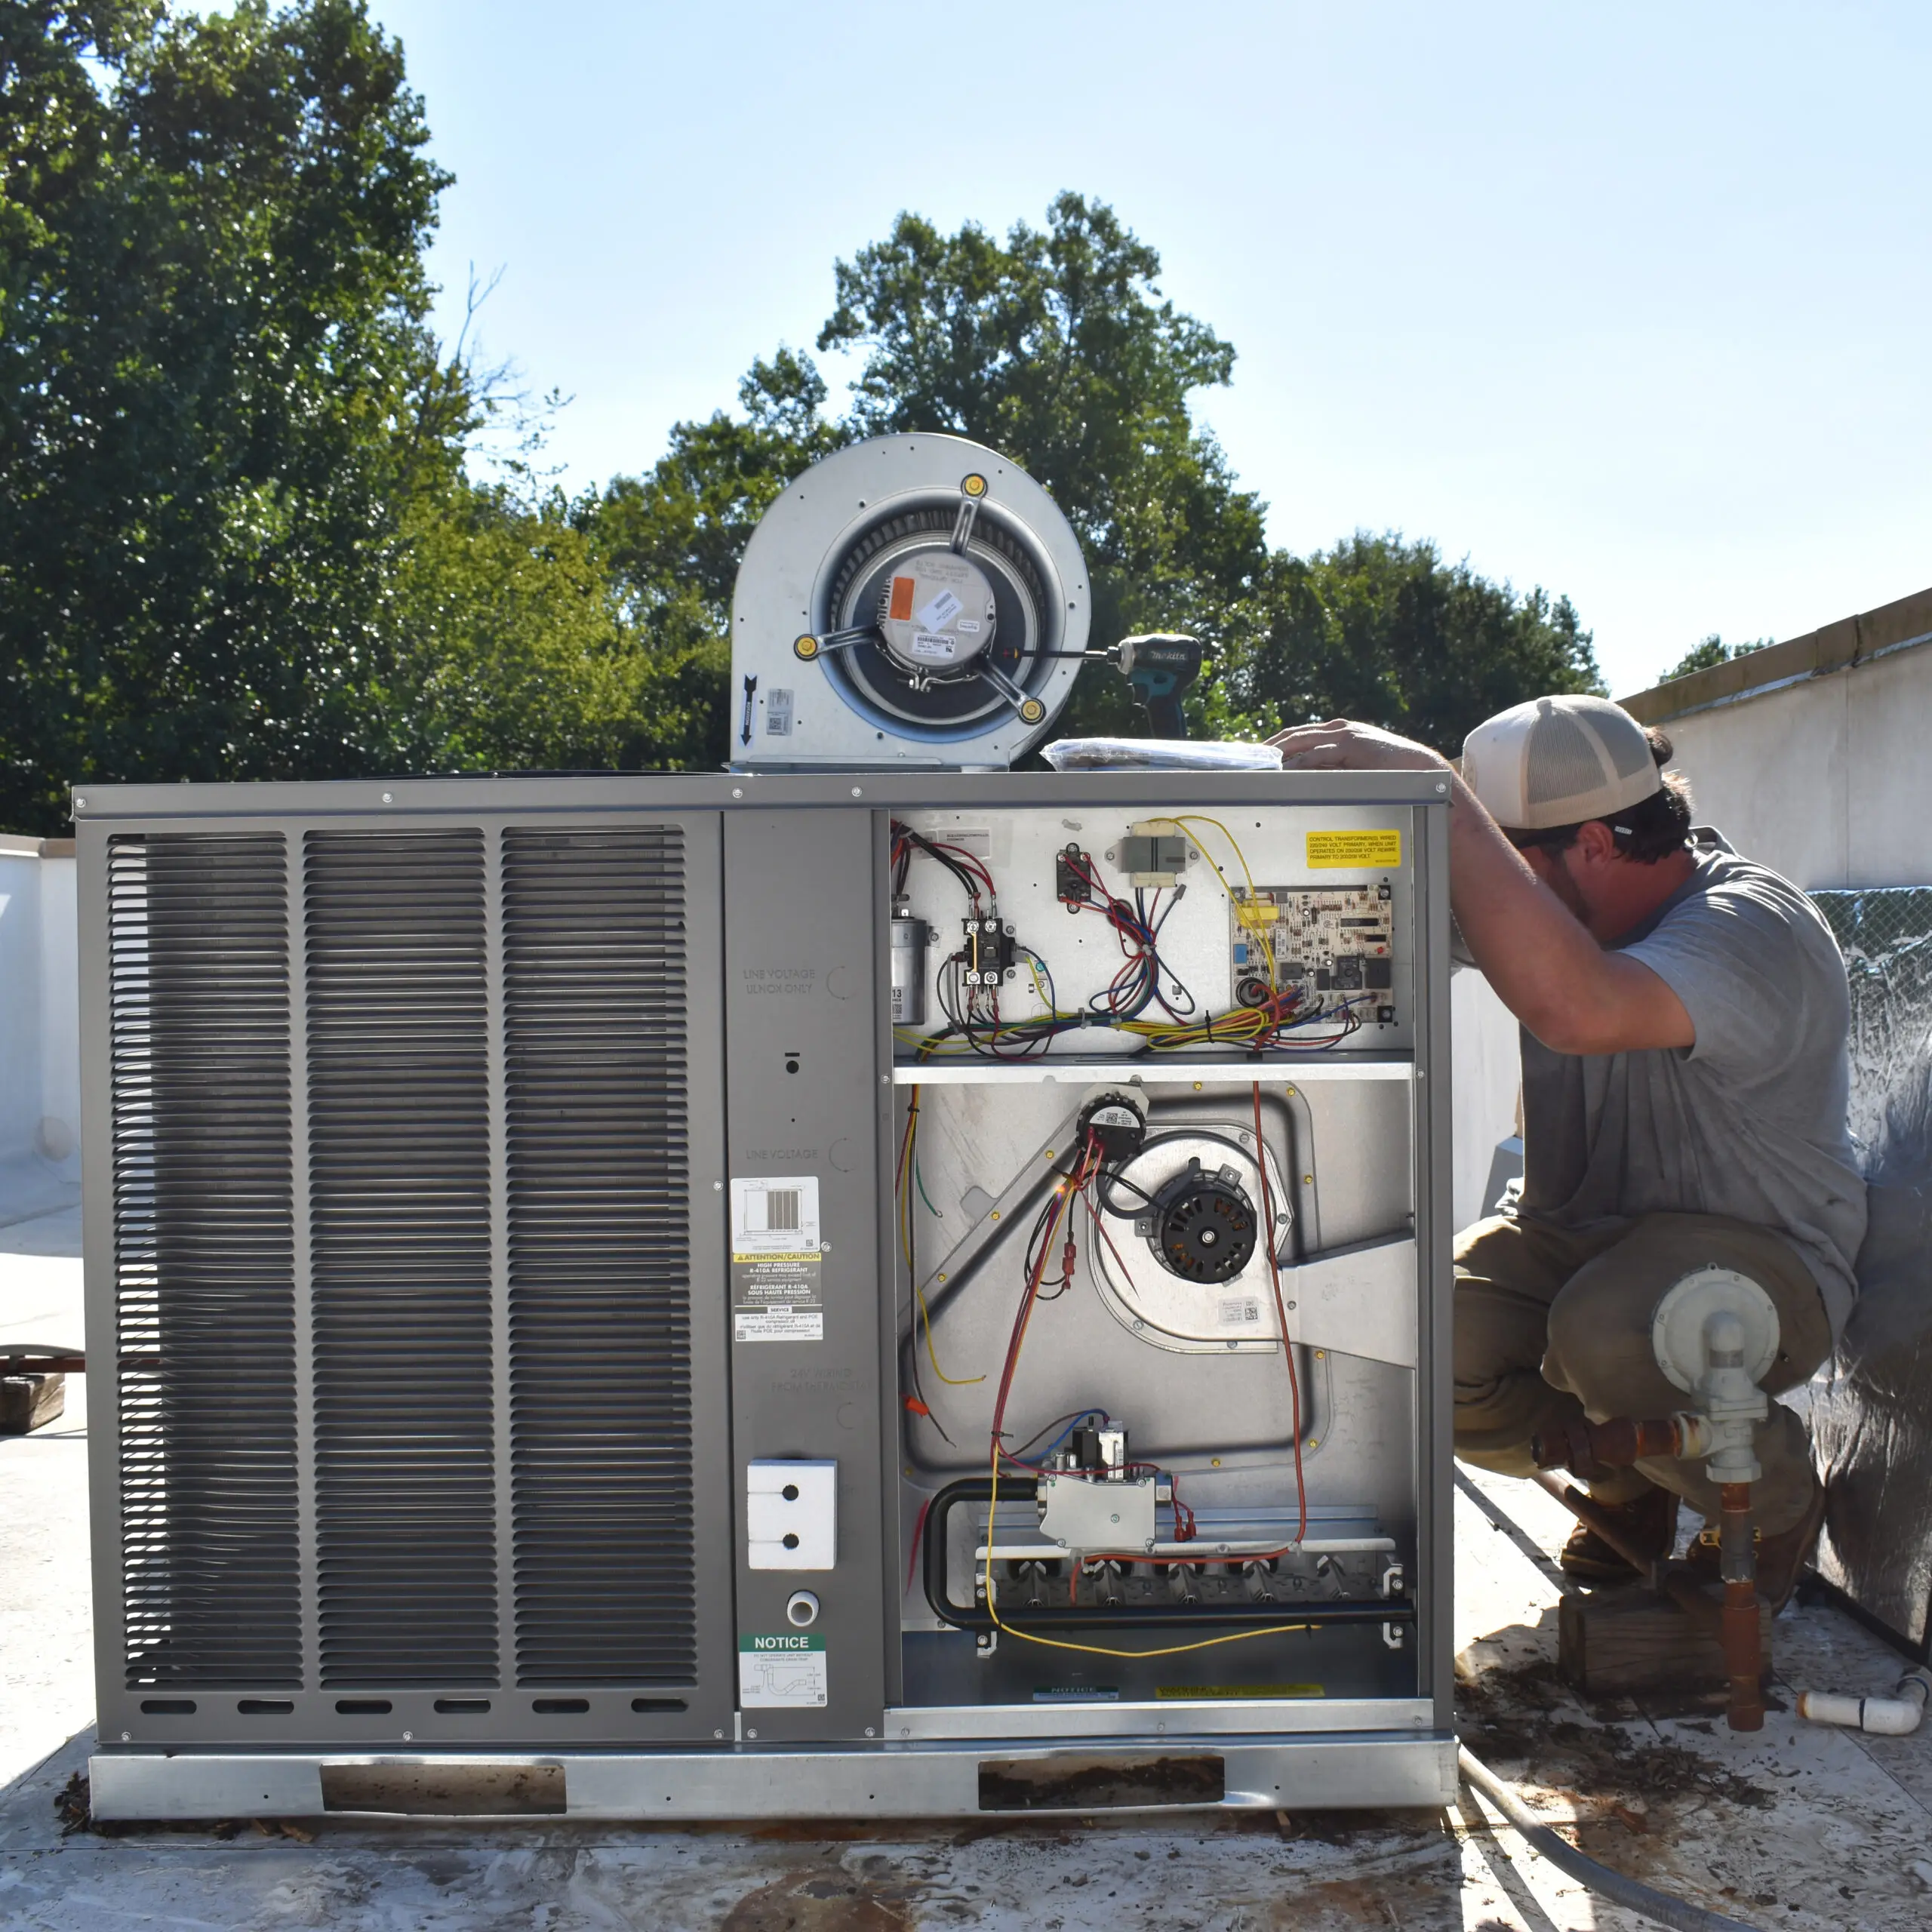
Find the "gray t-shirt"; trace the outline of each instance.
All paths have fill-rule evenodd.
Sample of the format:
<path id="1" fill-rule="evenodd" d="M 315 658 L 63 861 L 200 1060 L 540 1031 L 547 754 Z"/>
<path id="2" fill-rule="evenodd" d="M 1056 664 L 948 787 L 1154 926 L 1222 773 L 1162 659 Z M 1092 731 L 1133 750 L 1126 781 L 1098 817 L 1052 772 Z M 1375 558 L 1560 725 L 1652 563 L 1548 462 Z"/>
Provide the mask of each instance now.
<path id="1" fill-rule="evenodd" d="M 1516 1212 L 1570 1226 L 1657 1212 L 1709 1213 L 1778 1231 L 1805 1260 L 1818 1282 L 1837 1337 L 1857 1297 L 1853 1266 L 1866 1226 L 1866 1194 L 1847 1129 L 1849 998 L 1843 961 L 1829 928 L 1806 895 L 1768 868 L 1723 851 L 1700 847 L 1698 869 L 1653 917 L 1614 946 L 1654 971 L 1681 999 L 1696 1029 L 1694 1046 L 1589 1057 L 1558 1054 L 1522 1032 L 1524 1174 Z"/>

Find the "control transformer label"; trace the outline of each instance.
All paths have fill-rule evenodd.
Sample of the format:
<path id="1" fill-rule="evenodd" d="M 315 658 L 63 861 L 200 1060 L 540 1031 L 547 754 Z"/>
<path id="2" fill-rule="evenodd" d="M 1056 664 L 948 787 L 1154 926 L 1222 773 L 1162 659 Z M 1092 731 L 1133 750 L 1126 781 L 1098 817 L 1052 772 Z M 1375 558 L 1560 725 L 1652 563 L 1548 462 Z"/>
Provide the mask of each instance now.
<path id="1" fill-rule="evenodd" d="M 827 1703 L 827 1660 L 825 1637 L 821 1634 L 792 1632 L 780 1634 L 741 1635 L 739 1639 L 739 1703 L 743 1709 L 821 1707 Z"/>
<path id="2" fill-rule="evenodd" d="M 822 1255 L 818 1178 L 807 1177 L 734 1177 L 731 1180 L 731 1291 L 735 1337 L 739 1342 L 823 1340 Z"/>
<path id="3" fill-rule="evenodd" d="M 1310 869 L 1360 869 L 1399 866 L 1401 863 L 1401 833 L 1396 829 L 1309 832 L 1306 835 L 1307 865 Z"/>

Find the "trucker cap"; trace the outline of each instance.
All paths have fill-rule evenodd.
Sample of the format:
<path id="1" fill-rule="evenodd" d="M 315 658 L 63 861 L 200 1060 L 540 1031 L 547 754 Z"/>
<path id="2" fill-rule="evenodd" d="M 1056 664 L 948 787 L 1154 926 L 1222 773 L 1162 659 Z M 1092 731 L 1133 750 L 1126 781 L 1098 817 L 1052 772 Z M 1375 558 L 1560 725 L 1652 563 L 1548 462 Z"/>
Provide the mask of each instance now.
<path id="1" fill-rule="evenodd" d="M 1512 830 L 1541 830 L 1572 825 L 1627 810 L 1663 789 L 1663 778 L 1644 729 L 1630 714 L 1607 698 L 1561 694 L 1531 700 L 1504 710 L 1476 728 L 1466 739 L 1460 768 L 1464 780 L 1500 825 Z"/>

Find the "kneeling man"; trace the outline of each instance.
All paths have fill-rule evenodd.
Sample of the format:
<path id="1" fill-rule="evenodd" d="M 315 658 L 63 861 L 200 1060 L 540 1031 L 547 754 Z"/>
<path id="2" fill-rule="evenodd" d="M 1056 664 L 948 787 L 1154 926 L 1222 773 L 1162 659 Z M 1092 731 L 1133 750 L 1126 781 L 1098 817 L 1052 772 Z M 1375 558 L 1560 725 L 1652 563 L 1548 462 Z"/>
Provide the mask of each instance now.
<path id="1" fill-rule="evenodd" d="M 1670 744 L 1605 699 L 1561 695 L 1514 706 L 1471 733 L 1451 790 L 1453 911 L 1468 953 L 1521 1024 L 1524 1182 L 1507 1212 L 1464 1230 L 1456 1244 L 1455 1451 L 1475 1466 L 1516 1477 L 1534 1473 L 1530 1441 L 1577 1418 L 1664 1417 L 1684 1404 L 1652 1355 L 1651 1317 L 1660 1297 L 1683 1275 L 1708 1264 L 1732 1267 L 1762 1285 L 1777 1307 L 1781 1350 L 1763 1386 L 1773 1395 L 1804 1382 L 1827 1355 L 1850 1309 L 1866 1205 L 1847 1128 L 1848 1001 L 1844 964 L 1829 929 L 1805 894 L 1776 873 L 1693 832 L 1688 790 L 1663 771 Z M 1759 1592 L 1775 1607 L 1786 1599 L 1822 1521 L 1823 1499 L 1801 1418 L 1777 1403 L 1757 1432 Z M 1660 1557 L 1672 1548 L 1680 1498 L 1715 1532 L 1718 1499 L 1700 1462 L 1655 1459 L 1591 1484 L 1629 1545 Z M 1284 763 L 1294 768 L 1449 767 L 1435 752 L 1372 728 L 1340 721 L 1281 734 Z M 1567 1571 L 1598 1581 L 1632 1574 L 1604 1541 L 1580 1527 L 1562 1554 Z"/>

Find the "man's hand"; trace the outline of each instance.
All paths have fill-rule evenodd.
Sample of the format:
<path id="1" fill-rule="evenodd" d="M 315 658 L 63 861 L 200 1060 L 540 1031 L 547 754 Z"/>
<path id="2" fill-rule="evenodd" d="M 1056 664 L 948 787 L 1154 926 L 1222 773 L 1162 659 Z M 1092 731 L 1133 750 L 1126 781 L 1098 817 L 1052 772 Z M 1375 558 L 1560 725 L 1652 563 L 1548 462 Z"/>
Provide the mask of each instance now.
<path id="1" fill-rule="evenodd" d="M 1268 741 L 1281 749 L 1285 769 L 1415 770 L 1448 768 L 1447 761 L 1429 748 L 1366 724 L 1340 719 L 1290 728 Z"/>

